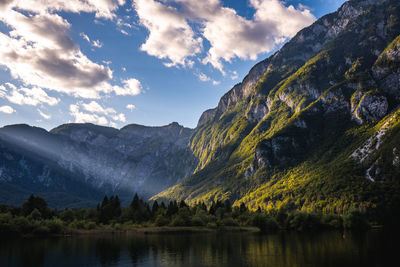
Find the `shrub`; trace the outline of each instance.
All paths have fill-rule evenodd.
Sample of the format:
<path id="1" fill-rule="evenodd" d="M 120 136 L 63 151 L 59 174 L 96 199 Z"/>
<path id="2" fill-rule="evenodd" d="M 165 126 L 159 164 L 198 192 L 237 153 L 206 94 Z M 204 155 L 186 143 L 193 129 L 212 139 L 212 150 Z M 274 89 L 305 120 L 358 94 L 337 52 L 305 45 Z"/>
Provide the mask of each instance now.
<path id="1" fill-rule="evenodd" d="M 251 225 L 255 226 L 259 228 L 261 232 L 270 232 L 278 230 L 278 224 L 276 220 L 272 217 L 270 217 L 264 214 L 255 214 L 251 220 Z"/>
<path id="2" fill-rule="evenodd" d="M 20 233 L 24 233 L 25 234 L 31 232 L 33 227 L 31 223 L 26 217 L 18 216 L 11 220 L 10 224 L 14 226 L 16 230 Z"/>
<path id="3" fill-rule="evenodd" d="M 155 222 L 156 225 L 159 226 L 163 226 L 168 225 L 169 222 L 167 218 L 166 218 L 162 215 L 161 214 L 157 216 Z"/>
<path id="4" fill-rule="evenodd" d="M 188 225 L 186 221 L 180 216 L 175 216 L 173 220 L 171 222 L 171 226 L 186 226 Z"/>
<path id="5" fill-rule="evenodd" d="M 114 225 L 114 229 L 117 230 L 121 230 L 122 229 L 121 224 L 117 223 L 115 224 Z"/>
<path id="6" fill-rule="evenodd" d="M 39 220 L 43 217 L 42 216 L 39 210 L 35 208 L 30 214 L 28 217 L 33 220 Z"/>
<path id="7" fill-rule="evenodd" d="M 364 230 L 369 228 L 369 226 L 365 213 L 361 212 L 356 208 L 351 208 L 344 214 L 343 219 L 343 224 L 344 228 L 348 229 L 359 230 Z"/>
<path id="8" fill-rule="evenodd" d="M 239 226 L 239 223 L 232 218 L 230 217 L 226 217 L 228 218 L 223 218 L 225 219 L 221 220 L 221 225 L 226 226 Z"/>
<path id="9" fill-rule="evenodd" d="M 75 219 L 69 226 L 72 228 L 77 229 L 85 229 L 85 221 L 81 221 L 81 220 L 79 221 Z"/>
<path id="10" fill-rule="evenodd" d="M 196 226 L 205 226 L 205 222 L 203 220 L 200 216 L 196 216 L 196 215 L 192 217 L 191 221 L 191 225 Z"/>
<path id="11" fill-rule="evenodd" d="M 71 209 L 67 209 L 65 210 L 60 213 L 60 217 L 63 221 L 68 222 L 72 222 L 74 219 L 74 213 Z"/>
<path id="12" fill-rule="evenodd" d="M 63 232 L 64 226 L 63 222 L 59 219 L 55 218 L 56 219 L 53 219 L 45 221 L 45 225 L 49 228 L 50 232 L 54 234 L 59 234 Z"/>
<path id="13" fill-rule="evenodd" d="M 342 218 L 338 215 L 332 214 L 328 214 L 330 215 L 327 215 L 322 218 L 322 222 L 326 227 L 333 228 L 337 229 L 342 227 L 343 226 L 343 222 Z"/>
<path id="14" fill-rule="evenodd" d="M 50 231 L 49 227 L 45 226 L 46 225 L 37 224 L 35 228 L 34 228 L 32 233 L 36 235 L 46 235 L 50 234 L 51 231 Z"/>
<path id="15" fill-rule="evenodd" d="M 290 214 L 288 218 L 288 221 L 290 229 L 292 229 L 300 231 L 314 229 L 319 228 L 321 225 L 321 221 L 318 215 L 311 213 L 299 212 L 295 212 L 297 213 Z"/>
<path id="16" fill-rule="evenodd" d="M 97 225 L 96 224 L 95 222 L 91 221 L 89 222 L 87 222 L 85 226 L 85 229 L 90 230 L 91 230 L 95 229 Z"/>
<path id="17" fill-rule="evenodd" d="M 217 228 L 217 224 L 214 222 L 209 222 L 207 225 L 207 227 L 212 228 Z"/>

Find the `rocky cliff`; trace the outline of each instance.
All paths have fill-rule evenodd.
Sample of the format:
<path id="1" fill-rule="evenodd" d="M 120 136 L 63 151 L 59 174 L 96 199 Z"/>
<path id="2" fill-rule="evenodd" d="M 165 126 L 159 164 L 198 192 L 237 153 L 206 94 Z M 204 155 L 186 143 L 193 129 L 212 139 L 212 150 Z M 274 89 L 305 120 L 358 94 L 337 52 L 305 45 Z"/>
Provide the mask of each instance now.
<path id="1" fill-rule="evenodd" d="M 279 51 L 253 68 L 245 79 L 222 97 L 217 107 L 203 115 L 191 138 L 190 145 L 199 162 L 194 175 L 175 186 L 157 195 L 152 199 L 185 199 L 190 202 L 229 199 L 237 203 L 244 202 L 253 208 L 277 209 L 281 207 L 306 210 L 316 208 L 338 211 L 351 205 L 376 207 L 384 203 L 382 199 L 397 201 L 400 172 L 398 168 L 399 133 L 397 112 L 400 104 L 399 59 L 400 2 L 393 0 L 354 0 L 345 3 L 337 12 L 324 16 L 309 27 L 302 30 Z"/>

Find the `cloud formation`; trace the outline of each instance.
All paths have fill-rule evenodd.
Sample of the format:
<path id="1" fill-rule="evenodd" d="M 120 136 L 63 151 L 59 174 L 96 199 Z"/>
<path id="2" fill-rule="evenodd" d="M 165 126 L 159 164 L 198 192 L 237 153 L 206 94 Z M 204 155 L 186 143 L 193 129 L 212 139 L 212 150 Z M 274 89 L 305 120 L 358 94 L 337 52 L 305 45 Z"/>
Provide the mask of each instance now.
<path id="1" fill-rule="evenodd" d="M 127 106 L 126 104 L 126 108 L 132 112 L 133 112 L 133 111 L 136 107 L 136 106 L 132 104 L 128 104 Z"/>
<path id="2" fill-rule="evenodd" d="M 51 119 L 51 115 L 46 114 L 39 109 L 37 111 L 39 112 L 40 116 L 47 120 Z"/>
<path id="3" fill-rule="evenodd" d="M 16 112 L 12 107 L 5 105 L 7 106 L 0 106 L 0 112 L 3 113 L 7 114 L 11 114 Z"/>
<path id="4" fill-rule="evenodd" d="M 141 83 L 137 79 L 131 78 L 132 79 L 123 80 L 122 82 L 123 86 L 114 86 L 113 89 L 116 95 L 122 95 L 120 96 L 131 95 L 137 95 L 141 93 L 142 91 L 142 87 Z"/>
<path id="5" fill-rule="evenodd" d="M 5 98 L 10 102 L 19 105 L 29 105 L 34 106 L 46 104 L 50 106 L 56 106 L 60 101 L 60 99 L 53 97 L 49 96 L 44 90 L 38 87 L 28 88 L 24 87 L 18 88 L 14 85 L 10 83 L 5 84 L 0 86 L 0 98 Z"/>
<path id="6" fill-rule="evenodd" d="M 197 74 L 198 77 L 200 81 L 205 82 L 209 81 L 212 79 L 205 74 L 201 72 Z"/>
<path id="7" fill-rule="evenodd" d="M 19 0 L 17 1 L 9 1 L 2 5 L 0 11 L 0 21 L 7 25 L 12 30 L 7 33 L 0 32 L 0 64 L 8 68 L 15 79 L 19 79 L 25 84 L 56 91 L 83 98 L 99 98 L 105 94 L 109 94 L 120 87 L 114 87 L 109 81 L 113 77 L 111 69 L 107 66 L 96 63 L 87 58 L 69 36 L 71 24 L 59 15 L 53 12 L 57 11 L 82 12 L 94 12 L 97 17 L 111 19 L 115 16 L 114 12 L 123 1 L 103 0 L 89 0 L 85 1 L 77 0 L 64 1 L 56 0 L 51 1 L 39 0 Z M 92 46 L 100 47 L 103 45 L 98 41 L 91 41 Z M 83 38 L 90 41 L 89 36 L 82 34 Z M 125 90 L 125 96 L 133 91 Z"/>
<path id="8" fill-rule="evenodd" d="M 185 17 L 175 8 L 153 0 L 134 0 L 133 3 L 136 11 L 140 19 L 140 23 L 149 30 L 149 35 L 147 39 L 140 49 L 146 52 L 150 55 L 158 58 L 168 60 L 163 64 L 169 67 L 174 66 L 192 66 L 194 62 L 187 57 L 194 56 L 202 51 L 202 39 L 198 37 L 196 38 L 192 29 L 189 25 Z"/>
<path id="9" fill-rule="evenodd" d="M 122 113 L 117 113 L 115 109 L 111 108 L 105 108 L 95 101 L 87 103 L 81 102 L 75 104 L 71 104 L 69 108 L 70 114 L 74 119 L 75 123 L 95 123 L 101 125 L 107 125 L 115 127 L 117 122 L 126 123 L 126 116 Z"/>
<path id="10" fill-rule="evenodd" d="M 101 48 L 103 45 L 99 40 L 95 40 L 91 41 L 91 39 L 86 34 L 82 32 L 81 34 L 80 32 L 80 36 L 90 44 L 92 44 L 90 45 L 97 48 Z"/>
<path id="11" fill-rule="evenodd" d="M 255 14 L 251 20 L 241 17 L 234 9 L 223 6 L 220 0 L 166 0 L 159 2 L 152 0 L 134 0 L 134 7 L 139 17 L 141 24 L 149 30 L 148 38 L 141 48 L 150 55 L 169 60 L 166 66 L 193 65 L 192 58 L 203 52 L 203 38 L 211 44 L 206 56 L 202 60 L 203 64 L 210 64 L 224 74 L 223 63 L 230 62 L 235 58 L 255 60 L 260 53 L 266 53 L 272 51 L 275 47 L 296 34 L 301 29 L 316 20 L 309 10 L 302 7 L 285 6 L 283 1 L 277 0 L 250 0 L 250 4 L 255 10 Z M 200 29 L 195 32 L 196 26 L 190 26 L 195 24 Z"/>

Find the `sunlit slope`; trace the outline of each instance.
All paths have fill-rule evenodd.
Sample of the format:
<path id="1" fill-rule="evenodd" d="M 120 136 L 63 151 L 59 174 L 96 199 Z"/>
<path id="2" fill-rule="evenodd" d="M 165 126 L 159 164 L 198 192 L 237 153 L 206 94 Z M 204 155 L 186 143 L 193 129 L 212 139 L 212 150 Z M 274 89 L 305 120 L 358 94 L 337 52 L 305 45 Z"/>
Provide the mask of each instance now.
<path id="1" fill-rule="evenodd" d="M 200 162 L 194 176 L 157 195 L 152 199 L 184 199 L 190 202 L 215 200 L 228 198 L 234 201 L 248 203 L 252 207 L 279 208 L 282 204 L 294 209 L 311 209 L 316 207 L 339 211 L 350 205 L 374 206 L 398 201 L 400 172 L 398 166 L 399 143 L 397 110 L 400 103 L 399 61 L 400 5 L 399 1 L 348 1 L 335 13 L 325 16 L 309 27 L 301 31 L 276 54 L 255 66 L 242 83 L 236 86 L 222 98 L 217 108 L 207 114 L 207 121 L 202 120 L 191 139 L 191 147 Z M 369 146 L 367 156 L 361 158 L 357 155 L 366 151 L 365 146 Z"/>

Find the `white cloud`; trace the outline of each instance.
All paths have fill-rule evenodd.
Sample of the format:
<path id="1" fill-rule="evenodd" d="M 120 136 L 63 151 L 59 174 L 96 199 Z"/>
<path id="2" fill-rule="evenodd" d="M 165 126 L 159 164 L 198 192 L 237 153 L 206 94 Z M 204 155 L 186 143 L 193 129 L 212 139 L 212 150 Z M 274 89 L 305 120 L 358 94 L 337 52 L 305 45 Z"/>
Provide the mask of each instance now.
<path id="1" fill-rule="evenodd" d="M 141 50 L 147 52 L 149 55 L 154 56 L 160 59 L 167 60 L 164 64 L 168 67 L 175 66 L 188 66 L 193 65 L 192 61 L 188 60 L 188 57 L 196 55 L 202 51 L 202 39 L 195 36 L 195 34 L 185 18 L 177 9 L 171 6 L 167 6 L 159 2 L 152 0 L 134 0 L 134 7 L 139 17 L 141 24 L 149 30 L 149 35 L 145 43 L 141 45 Z"/>
<path id="2" fill-rule="evenodd" d="M 92 102 L 85 104 L 86 103 L 82 103 L 81 105 L 83 108 L 83 109 L 89 112 L 103 114 L 107 115 L 114 114 L 116 113 L 115 109 L 111 108 L 103 108 L 101 105 L 94 101 L 90 101 Z"/>
<path id="3" fill-rule="evenodd" d="M 45 119 L 47 120 L 51 119 L 51 115 L 48 115 L 44 113 L 39 109 L 38 110 L 38 111 L 40 115 L 41 116 Z"/>
<path id="4" fill-rule="evenodd" d="M 124 114 L 122 113 L 120 113 L 120 114 L 112 116 L 112 119 L 116 121 L 125 122 L 126 122 L 126 118 Z"/>
<path id="5" fill-rule="evenodd" d="M 209 81 L 212 79 L 205 74 L 200 72 L 200 73 L 197 74 L 198 77 L 200 81 L 205 82 Z"/>
<path id="6" fill-rule="evenodd" d="M 233 71 L 232 73 L 231 71 L 231 79 L 234 80 L 235 80 L 239 77 L 237 71 Z"/>
<path id="7" fill-rule="evenodd" d="M 91 42 L 89 37 L 84 33 L 82 33 L 84 32 L 80 33 L 80 36 L 89 43 Z"/>
<path id="8" fill-rule="evenodd" d="M 20 0 L 11 2 L 5 9 L 0 9 L 0 22 L 4 23 L 11 29 L 9 33 L 0 33 L 0 65 L 6 66 L 10 71 L 13 78 L 19 79 L 27 85 L 48 89 L 82 98 L 99 98 L 103 95 L 111 93 L 114 87 L 109 81 L 113 76 L 110 68 L 94 62 L 87 58 L 69 36 L 71 26 L 67 20 L 53 12 L 57 11 L 82 12 L 93 12 L 99 17 L 110 19 L 114 17 L 114 12 L 119 4 L 113 0 L 93 0 L 81 1 L 77 0 L 65 1 L 55 0 L 51 1 L 39 0 Z M 101 42 L 93 40 L 92 45 L 98 47 L 102 46 Z M 83 38 L 90 41 L 89 37 L 83 33 Z"/>
<path id="9" fill-rule="evenodd" d="M 222 82 L 213 80 L 212 84 L 213 82 L 213 85 L 218 85 Z"/>
<path id="10" fill-rule="evenodd" d="M 8 8 L 13 7 L 17 7 L 18 9 L 30 11 L 37 13 L 49 12 L 64 11 L 75 13 L 79 13 L 83 12 L 90 13 L 95 13 L 96 18 L 112 19 L 116 17 L 115 12 L 122 3 L 121 1 L 109 0 L 67 0 L 69 1 L 61 0 L 13 0 L 15 1 L 6 0 L 6 2 L 9 2 Z"/>
<path id="11" fill-rule="evenodd" d="M 97 115 L 98 114 L 93 114 L 85 113 L 80 111 L 80 107 L 77 105 L 72 105 L 74 104 L 70 105 L 70 115 L 74 117 L 76 123 L 93 123 L 101 125 L 106 125 L 109 123 L 106 117 Z"/>
<path id="12" fill-rule="evenodd" d="M 81 34 L 80 32 L 80 36 L 85 40 L 92 46 L 97 48 L 101 48 L 103 45 L 99 40 L 95 40 L 91 41 L 91 39 L 86 34 L 82 32 Z"/>
<path id="13" fill-rule="evenodd" d="M 114 86 L 113 89 L 113 90 L 116 94 L 117 95 L 137 95 L 141 93 L 142 91 L 142 87 L 141 82 L 136 79 L 133 78 L 125 80 L 122 81 L 123 87 L 118 86 Z"/>
<path id="14" fill-rule="evenodd" d="M 125 107 L 128 109 L 132 112 L 136 107 L 136 106 L 132 104 L 129 104 Z"/>
<path id="15" fill-rule="evenodd" d="M 60 101 L 60 99 L 53 97 L 49 96 L 44 90 L 38 87 L 28 88 L 22 87 L 18 88 L 14 85 L 10 83 L 5 84 L 9 89 L 8 91 L 4 85 L 0 86 L 0 98 L 6 98 L 9 102 L 20 105 L 28 105 L 35 106 L 39 105 L 46 104 L 50 106 L 56 106 Z"/>
<path id="16" fill-rule="evenodd" d="M 95 48 L 99 48 L 103 47 L 103 42 L 102 44 L 99 40 L 95 40 L 92 42 L 92 46 L 97 47 Z"/>
<path id="17" fill-rule="evenodd" d="M 5 105 L 7 106 L 0 106 L 0 112 L 7 114 L 11 114 L 15 112 L 16 112 L 12 107 Z"/>
<path id="18" fill-rule="evenodd" d="M 186 65 L 190 58 L 202 52 L 202 39 L 198 35 L 208 40 L 211 45 L 206 57 L 202 59 L 203 64 L 209 63 L 224 74 L 223 63 L 230 62 L 235 58 L 255 60 L 259 54 L 272 51 L 275 47 L 294 35 L 300 29 L 311 24 L 316 19 L 309 10 L 301 6 L 298 10 L 292 6 L 285 7 L 283 0 L 250 0 L 250 5 L 256 10 L 252 20 L 239 16 L 234 9 L 223 6 L 220 0 L 167 0 L 160 2 L 152 0 L 135 0 L 134 6 L 142 24 L 149 30 L 148 38 L 141 48 L 150 55 L 155 56 L 161 59 L 168 59 L 172 62 L 166 66 L 173 66 Z M 194 24 L 199 25 L 200 29 L 197 34 L 192 30 L 197 27 L 190 27 Z"/>
<path id="19" fill-rule="evenodd" d="M 117 113 L 115 109 L 111 108 L 105 108 L 95 101 L 90 101 L 92 102 L 86 103 L 81 101 L 75 104 L 70 105 L 70 115 L 74 117 L 76 123 L 85 123 L 87 122 L 102 125 L 109 125 L 115 127 L 117 122 L 126 122 L 126 116 L 122 113 Z"/>
<path id="20" fill-rule="evenodd" d="M 120 32 L 124 35 L 129 35 L 129 33 L 123 29 L 120 29 Z"/>

